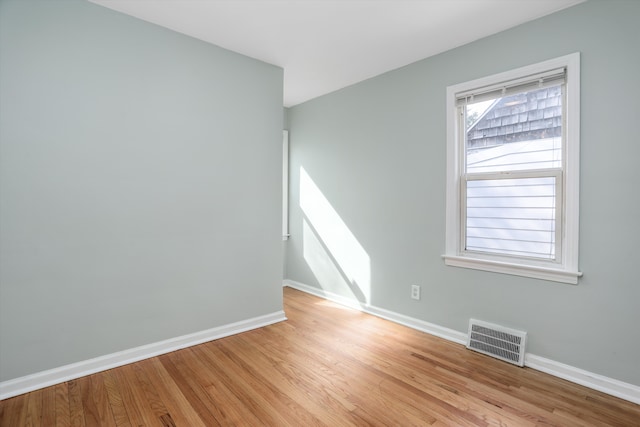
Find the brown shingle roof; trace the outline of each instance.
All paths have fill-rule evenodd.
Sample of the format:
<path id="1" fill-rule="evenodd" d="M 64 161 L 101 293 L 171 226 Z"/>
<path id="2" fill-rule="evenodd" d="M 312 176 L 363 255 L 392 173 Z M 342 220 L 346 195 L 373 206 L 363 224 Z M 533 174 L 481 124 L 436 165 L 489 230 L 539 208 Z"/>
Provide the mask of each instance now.
<path id="1" fill-rule="evenodd" d="M 561 136 L 562 119 L 561 88 L 556 86 L 529 92 L 512 95 L 500 99 L 467 130 L 467 145 L 468 149 L 489 147 L 509 143 L 550 137 Z"/>

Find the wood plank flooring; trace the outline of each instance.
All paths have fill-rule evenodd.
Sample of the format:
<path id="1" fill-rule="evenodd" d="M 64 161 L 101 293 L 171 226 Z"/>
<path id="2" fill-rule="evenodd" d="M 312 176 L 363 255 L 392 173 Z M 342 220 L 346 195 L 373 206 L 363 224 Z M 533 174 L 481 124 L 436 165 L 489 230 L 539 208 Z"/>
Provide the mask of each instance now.
<path id="1" fill-rule="evenodd" d="M 0 402 L 0 427 L 38 426 L 115 426 L 119 427 L 156 426 L 332 426 L 640 426 L 640 406 L 562 380 L 527 368 L 519 368 L 467 350 L 462 346 L 365 314 L 352 310 L 289 288 L 285 288 L 285 310 L 288 321 L 171 353 L 15 397 Z"/>

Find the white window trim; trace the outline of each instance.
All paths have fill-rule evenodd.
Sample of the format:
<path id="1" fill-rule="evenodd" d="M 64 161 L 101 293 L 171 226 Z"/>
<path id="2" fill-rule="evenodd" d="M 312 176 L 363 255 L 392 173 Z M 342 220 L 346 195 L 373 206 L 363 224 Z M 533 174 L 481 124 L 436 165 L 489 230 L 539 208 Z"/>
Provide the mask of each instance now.
<path id="1" fill-rule="evenodd" d="M 289 200 L 289 134 L 288 130 L 283 130 L 282 151 L 283 156 L 282 185 L 282 238 L 284 242 L 290 238 L 289 230 L 288 210 Z"/>
<path id="2" fill-rule="evenodd" d="M 528 277 L 565 283 L 576 284 L 582 274 L 578 269 L 579 227 L 580 95 L 580 53 L 575 53 L 565 56 L 452 86 L 447 87 L 447 157 L 446 200 L 446 236 L 444 260 L 446 265 Z M 564 214 L 562 230 L 562 254 L 559 262 L 531 261 L 464 252 L 462 248 L 461 209 L 465 204 L 461 199 L 461 173 L 463 166 L 458 136 L 456 95 L 475 89 L 489 86 L 562 67 L 567 67 L 566 87 L 565 133 L 566 155 L 564 186 Z"/>

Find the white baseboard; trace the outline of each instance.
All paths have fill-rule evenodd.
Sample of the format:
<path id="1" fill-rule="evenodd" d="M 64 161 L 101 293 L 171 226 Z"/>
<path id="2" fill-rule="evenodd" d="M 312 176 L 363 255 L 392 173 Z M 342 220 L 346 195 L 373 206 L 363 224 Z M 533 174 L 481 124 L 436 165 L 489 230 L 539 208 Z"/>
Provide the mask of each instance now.
<path id="1" fill-rule="evenodd" d="M 348 298 L 291 280 L 285 280 L 283 285 L 341 304 L 393 322 L 407 326 L 411 328 L 437 336 L 447 340 L 461 344 L 466 344 L 467 339 L 467 335 L 458 331 L 397 313 L 384 309 L 370 305 L 362 304 Z"/>
<path id="2" fill-rule="evenodd" d="M 635 385 L 600 375 L 529 353 L 525 357 L 525 366 L 569 381 L 640 405 L 640 386 Z M 290 280 L 284 280 L 283 285 L 368 313 L 412 328 L 465 346 L 467 342 L 467 334 L 377 307 L 359 303 L 351 299 L 298 282 Z"/>
<path id="3" fill-rule="evenodd" d="M 354 309 L 362 311 L 363 309 L 363 305 L 357 301 L 349 298 L 314 287 L 298 282 L 291 280 L 283 280 L 283 286 L 290 287 L 316 296 Z"/>
<path id="4" fill-rule="evenodd" d="M 0 382 L 0 400 L 88 375 L 128 364 L 202 343 L 226 337 L 286 320 L 285 314 L 282 310 L 273 313 L 174 338 L 98 357 L 25 376 L 6 381 Z"/>
<path id="5" fill-rule="evenodd" d="M 640 386 L 635 385 L 597 374 L 539 356 L 528 353 L 525 356 L 525 366 L 529 367 L 589 388 L 638 404 L 640 404 Z"/>

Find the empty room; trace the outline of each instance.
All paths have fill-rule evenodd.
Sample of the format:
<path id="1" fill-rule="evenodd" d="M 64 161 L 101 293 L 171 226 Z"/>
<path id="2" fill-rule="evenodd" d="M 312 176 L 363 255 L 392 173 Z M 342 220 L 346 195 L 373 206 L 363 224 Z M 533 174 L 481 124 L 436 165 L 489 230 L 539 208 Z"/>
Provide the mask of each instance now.
<path id="1" fill-rule="evenodd" d="M 0 426 L 518 426 L 640 426 L 640 280 L 634 276 L 640 238 L 640 141 L 637 128 L 640 115 L 640 0 L 0 0 Z"/>

